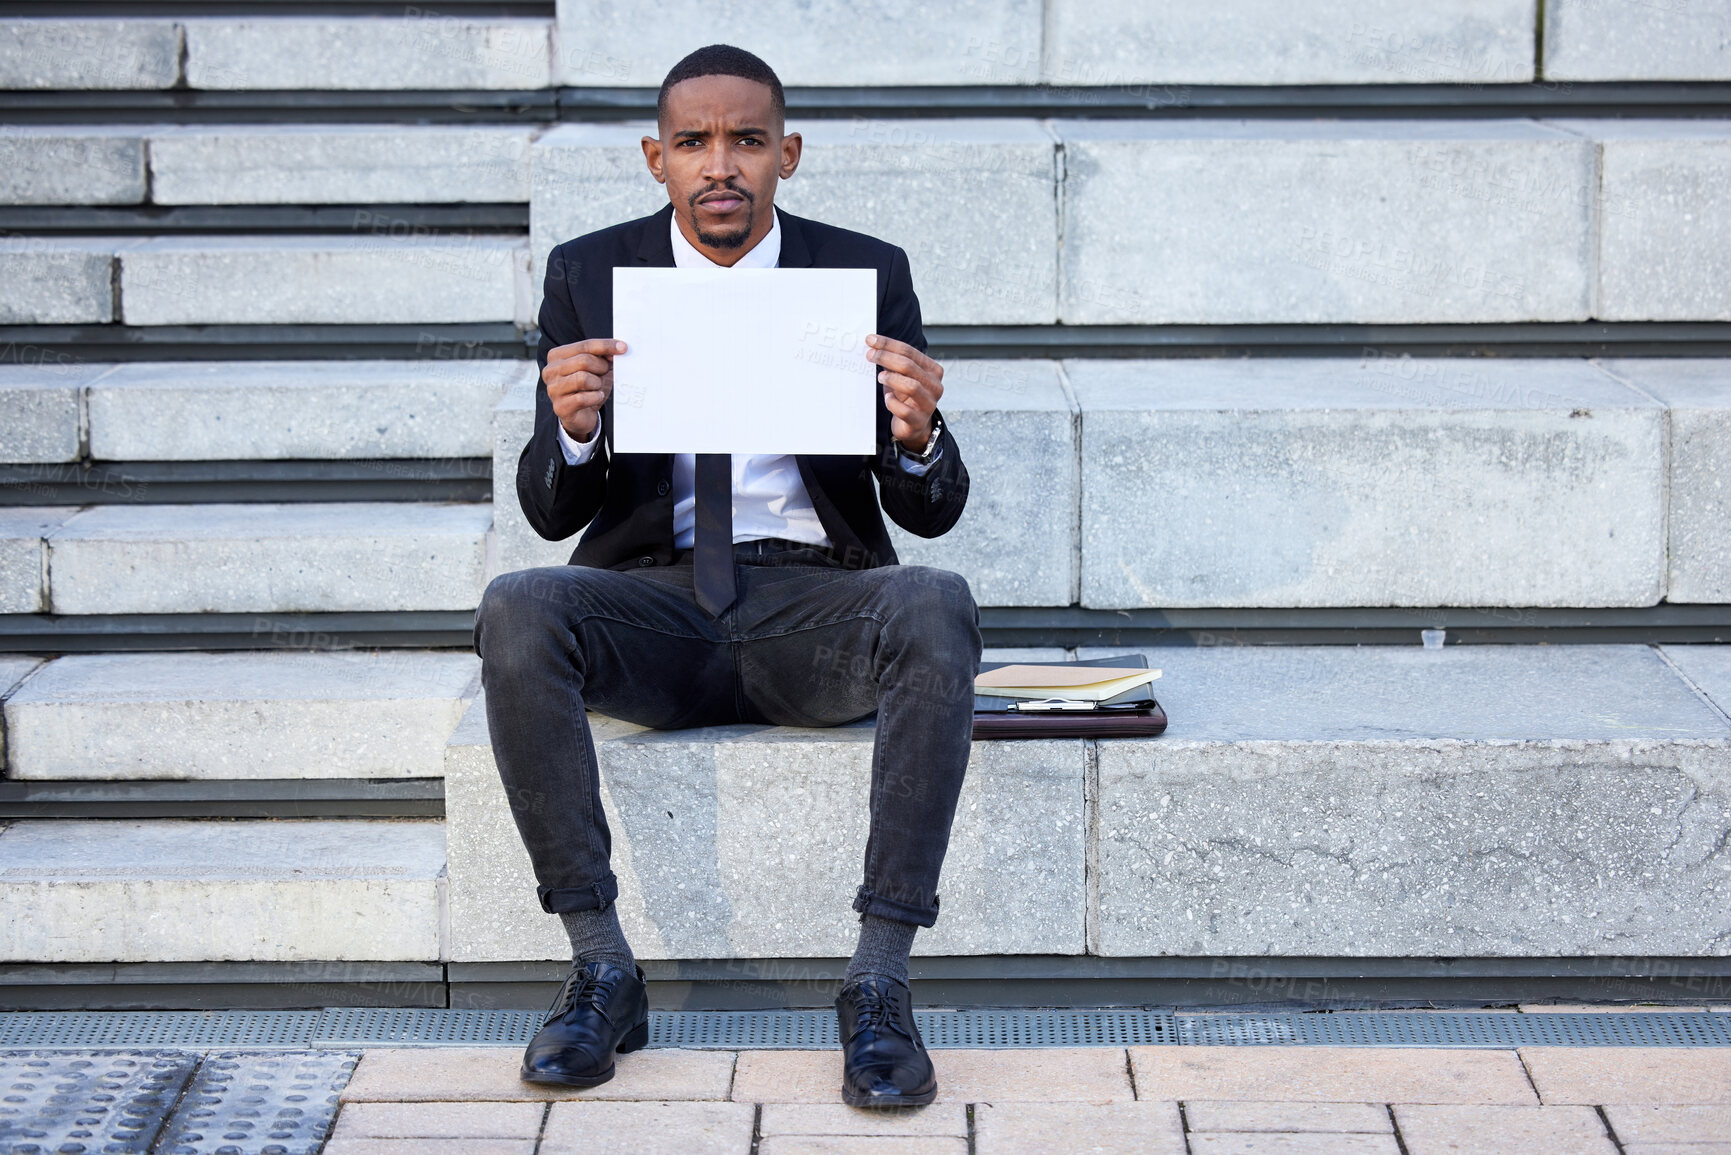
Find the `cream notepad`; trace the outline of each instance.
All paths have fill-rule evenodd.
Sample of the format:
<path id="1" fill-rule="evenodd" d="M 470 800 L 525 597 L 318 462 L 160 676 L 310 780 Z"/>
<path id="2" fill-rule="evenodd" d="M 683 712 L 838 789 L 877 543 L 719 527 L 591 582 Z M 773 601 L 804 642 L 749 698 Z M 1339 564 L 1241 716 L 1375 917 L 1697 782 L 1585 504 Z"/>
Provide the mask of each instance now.
<path id="1" fill-rule="evenodd" d="M 1161 670 L 1130 667 L 1009 665 L 977 675 L 975 681 L 976 692 L 991 696 L 1035 699 L 1058 698 L 1079 701 L 1102 701 L 1155 680 L 1161 676 Z"/>

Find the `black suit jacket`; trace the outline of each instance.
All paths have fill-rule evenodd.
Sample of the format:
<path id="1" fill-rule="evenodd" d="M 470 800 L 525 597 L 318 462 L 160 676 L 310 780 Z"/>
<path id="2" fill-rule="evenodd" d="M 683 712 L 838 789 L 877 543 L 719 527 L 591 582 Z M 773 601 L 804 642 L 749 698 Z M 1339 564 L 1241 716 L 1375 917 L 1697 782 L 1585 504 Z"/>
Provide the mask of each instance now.
<path id="1" fill-rule="evenodd" d="M 583 466 L 568 465 L 558 438 L 557 421 L 544 387 L 538 387 L 534 431 L 519 459 L 516 486 L 527 521 L 546 540 L 561 540 L 587 525 L 569 564 L 618 569 L 669 564 L 674 556 L 672 455 L 612 453 L 612 398 L 602 407 L 602 443 Z M 953 436 L 944 428 L 940 457 L 922 477 L 901 470 L 890 430 L 891 417 L 875 379 L 870 384 L 878 403 L 876 456 L 797 455 L 798 469 L 836 557 L 846 568 L 868 568 L 897 563 L 879 508 L 912 534 L 936 538 L 958 521 L 967 498 L 968 476 Z M 548 260 L 540 318 L 539 365 L 544 369 L 551 348 L 590 338 L 613 336 L 612 269 L 617 266 L 674 266 L 670 205 L 653 215 L 591 233 L 555 247 Z M 782 228 L 781 267 L 876 268 L 878 291 L 878 333 L 927 349 L 906 255 L 900 248 L 868 236 L 777 211 Z M 741 362 L 741 383 L 749 380 L 749 363 Z"/>

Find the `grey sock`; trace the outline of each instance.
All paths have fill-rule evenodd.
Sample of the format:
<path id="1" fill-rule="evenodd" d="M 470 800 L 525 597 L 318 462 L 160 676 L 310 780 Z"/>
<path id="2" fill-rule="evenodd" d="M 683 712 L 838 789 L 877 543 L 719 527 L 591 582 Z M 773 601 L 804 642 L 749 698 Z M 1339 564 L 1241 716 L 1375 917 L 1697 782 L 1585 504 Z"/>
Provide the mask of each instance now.
<path id="1" fill-rule="evenodd" d="M 634 974 L 635 960 L 618 920 L 616 904 L 611 903 L 603 910 L 593 909 L 559 914 L 572 946 L 574 962 L 586 962 L 599 959 L 617 965 Z"/>
<path id="2" fill-rule="evenodd" d="M 844 974 L 843 984 L 851 983 L 858 976 L 867 974 L 887 977 L 905 984 L 909 979 L 909 957 L 913 940 L 918 929 L 918 925 L 867 913 L 861 916 L 861 927 L 857 948 Z"/>

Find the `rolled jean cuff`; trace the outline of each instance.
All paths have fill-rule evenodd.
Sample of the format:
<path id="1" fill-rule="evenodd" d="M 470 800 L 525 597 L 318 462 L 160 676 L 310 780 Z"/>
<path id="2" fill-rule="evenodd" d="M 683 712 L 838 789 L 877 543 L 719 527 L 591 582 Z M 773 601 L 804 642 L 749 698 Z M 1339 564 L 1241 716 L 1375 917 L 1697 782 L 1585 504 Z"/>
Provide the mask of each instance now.
<path id="1" fill-rule="evenodd" d="M 605 908 L 616 900 L 618 893 L 618 882 L 616 876 L 610 872 L 603 879 L 584 887 L 555 888 L 544 886 L 537 886 L 537 894 L 543 910 L 549 913 L 566 913 Z"/>
<path id="2" fill-rule="evenodd" d="M 934 926 L 938 915 L 938 898 L 934 895 L 931 906 L 916 906 L 889 899 L 875 893 L 861 885 L 851 906 L 856 911 L 910 923 L 927 928 Z"/>

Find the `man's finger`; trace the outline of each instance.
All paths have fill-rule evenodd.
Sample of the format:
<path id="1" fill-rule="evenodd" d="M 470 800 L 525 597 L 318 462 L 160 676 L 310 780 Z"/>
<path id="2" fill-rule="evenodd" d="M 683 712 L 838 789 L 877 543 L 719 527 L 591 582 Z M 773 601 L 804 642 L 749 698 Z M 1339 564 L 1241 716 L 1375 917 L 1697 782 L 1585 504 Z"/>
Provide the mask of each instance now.
<path id="1" fill-rule="evenodd" d="M 905 419 L 926 416 L 918 408 L 889 394 L 884 394 L 885 407 L 895 416 Z"/>
<path id="2" fill-rule="evenodd" d="M 609 359 L 591 354 L 578 354 L 569 358 L 556 362 L 550 360 L 542 375 L 563 376 L 578 372 L 585 372 L 599 376 L 611 372 L 612 364 Z"/>
<path id="3" fill-rule="evenodd" d="M 881 364 L 887 364 L 886 356 L 899 356 L 907 359 L 929 371 L 941 374 L 941 367 L 926 354 L 910 344 L 878 334 L 872 334 L 867 337 L 869 358 Z"/>
<path id="4" fill-rule="evenodd" d="M 606 379 L 587 374 L 582 374 L 571 377 L 559 379 L 549 385 L 547 390 L 550 398 L 555 401 L 575 393 L 596 392 L 604 396 L 610 391 L 610 384 Z"/>
<path id="5" fill-rule="evenodd" d="M 609 338 L 594 338 L 555 347 L 548 352 L 548 361 L 563 360 L 576 355 L 585 354 L 606 357 L 627 352 L 625 343 Z"/>
<path id="6" fill-rule="evenodd" d="M 586 391 L 563 395 L 554 406 L 555 412 L 564 411 L 561 415 L 566 416 L 586 408 L 598 408 L 605 400 L 606 394 L 601 391 Z"/>
<path id="7" fill-rule="evenodd" d="M 919 360 L 894 351 L 879 350 L 873 360 L 882 368 L 929 380 L 937 379 L 936 365 L 928 359 Z"/>
<path id="8" fill-rule="evenodd" d="M 906 400 L 931 400 L 927 383 L 905 375 L 886 371 L 879 375 L 880 383 L 888 386 L 900 398 Z"/>

